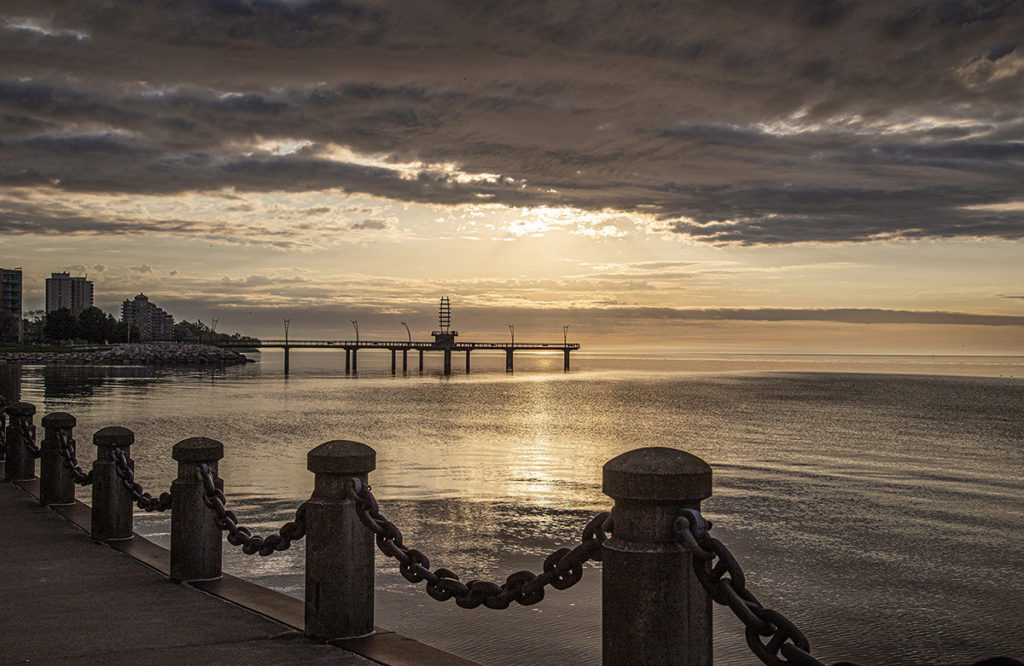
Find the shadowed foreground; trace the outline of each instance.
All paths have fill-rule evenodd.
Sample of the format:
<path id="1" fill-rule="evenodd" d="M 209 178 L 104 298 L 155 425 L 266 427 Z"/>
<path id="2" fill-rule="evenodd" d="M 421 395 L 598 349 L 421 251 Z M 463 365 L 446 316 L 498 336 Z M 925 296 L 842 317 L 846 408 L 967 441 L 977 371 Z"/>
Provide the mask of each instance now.
<path id="1" fill-rule="evenodd" d="M 0 483 L 0 520 L 4 535 L 0 542 L 0 594 L 5 600 L 5 611 L 0 614 L 0 663 L 27 661 L 51 663 L 245 663 L 250 662 L 372 664 L 369 660 L 336 647 L 307 641 L 299 631 L 183 585 L 170 584 L 164 576 L 103 544 L 92 542 L 86 534 L 12 483 Z"/>

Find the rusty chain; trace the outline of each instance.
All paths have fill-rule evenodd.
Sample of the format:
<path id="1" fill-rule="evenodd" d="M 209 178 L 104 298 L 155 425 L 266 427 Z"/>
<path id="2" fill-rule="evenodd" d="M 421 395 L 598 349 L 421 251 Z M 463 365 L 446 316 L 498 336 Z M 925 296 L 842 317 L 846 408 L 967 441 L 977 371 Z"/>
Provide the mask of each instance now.
<path id="1" fill-rule="evenodd" d="M 76 456 L 76 440 L 71 436 L 71 432 L 64 429 L 59 429 L 57 435 L 59 447 L 59 452 L 62 458 L 62 464 L 72 475 L 74 482 L 79 485 L 84 486 L 90 485 L 93 480 L 93 470 L 87 473 L 83 471 L 78 462 Z"/>
<path id="2" fill-rule="evenodd" d="M 567 589 L 581 579 L 585 561 L 601 561 L 601 548 L 605 533 L 611 529 L 610 512 L 599 513 L 590 520 L 583 531 L 580 544 L 573 549 L 563 548 L 552 552 L 543 563 L 543 573 L 536 575 L 528 571 L 519 571 L 508 576 L 504 584 L 475 580 L 464 583 L 450 570 L 442 568 L 431 571 L 429 559 L 421 551 L 405 547 L 400 529 L 380 513 L 379 506 L 368 485 L 353 477 L 348 485 L 349 497 L 356 502 L 357 514 L 364 525 L 374 534 L 378 548 L 386 555 L 399 561 L 400 574 L 411 583 L 427 582 L 426 591 L 434 600 L 445 601 L 454 597 L 458 607 L 473 608 L 482 605 L 492 609 L 505 609 L 514 601 L 522 605 L 534 604 L 544 599 L 544 587 L 549 584 L 556 589 Z"/>
<path id="3" fill-rule="evenodd" d="M 23 444 L 33 458 L 40 458 L 40 448 L 35 444 L 36 428 L 31 422 L 29 417 L 24 416 L 19 419 L 20 434 Z"/>
<path id="4" fill-rule="evenodd" d="M 674 524 L 675 537 L 691 554 L 695 575 L 708 595 L 717 603 L 729 607 L 745 626 L 746 641 L 752 652 L 767 666 L 781 666 L 795 664 L 802 666 L 825 666 L 825 664 L 812 656 L 807 638 L 791 621 L 779 612 L 766 607 L 746 588 L 744 574 L 737 560 L 722 542 L 709 536 L 710 521 L 705 521 L 698 511 L 686 508 Z M 770 637 L 766 642 L 761 639 Z"/>
<path id="5" fill-rule="evenodd" d="M 160 494 L 159 498 L 155 498 L 149 493 L 144 491 L 141 485 L 134 481 L 134 471 L 123 451 L 115 446 L 110 454 L 115 463 L 116 473 L 121 479 L 124 486 L 129 492 L 139 508 L 149 512 L 155 511 L 162 512 L 171 508 L 171 495 L 168 491 Z"/>
<path id="6" fill-rule="evenodd" d="M 306 535 L 305 518 L 305 502 L 296 511 L 295 520 L 286 523 L 279 529 L 279 533 L 265 537 L 252 534 L 251 530 L 243 526 L 239 526 L 235 513 L 226 509 L 226 497 L 216 485 L 215 477 L 209 465 L 204 463 L 198 466 L 198 476 L 203 485 L 204 493 L 203 500 L 205 505 L 216 514 L 215 522 L 220 530 L 227 532 L 227 541 L 235 546 L 242 545 L 242 553 L 267 556 L 277 551 L 287 550 L 293 541 L 301 539 Z"/>

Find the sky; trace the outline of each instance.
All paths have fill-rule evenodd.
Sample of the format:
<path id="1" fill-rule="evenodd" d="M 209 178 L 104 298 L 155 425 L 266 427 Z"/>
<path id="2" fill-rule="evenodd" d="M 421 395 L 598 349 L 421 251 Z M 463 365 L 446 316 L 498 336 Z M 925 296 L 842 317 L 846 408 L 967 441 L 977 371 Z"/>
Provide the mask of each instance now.
<path id="1" fill-rule="evenodd" d="M 1024 2 L 1012 0 L 677 2 L 224 0 L 146 2 L 4 1 L 0 2 L 0 267 L 24 269 L 26 310 L 42 308 L 45 277 L 60 270 L 94 280 L 96 305 L 115 314 L 121 301 L 143 292 L 177 319 L 218 321 L 218 330 L 281 338 L 286 317 L 292 338 L 352 339 L 355 319 L 362 338 L 402 339 L 405 320 L 418 340 L 435 328 L 438 297 L 449 295 L 460 340 L 500 341 L 514 325 L 517 341 L 559 341 L 567 324 L 570 339 L 590 348 L 857 353 L 1024 354 Z"/>

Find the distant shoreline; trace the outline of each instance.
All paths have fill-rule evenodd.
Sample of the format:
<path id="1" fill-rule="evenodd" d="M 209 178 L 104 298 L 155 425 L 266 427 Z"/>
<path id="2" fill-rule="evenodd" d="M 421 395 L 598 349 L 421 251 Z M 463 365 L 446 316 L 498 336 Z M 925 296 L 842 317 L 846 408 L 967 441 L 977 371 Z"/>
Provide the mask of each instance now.
<path id="1" fill-rule="evenodd" d="M 238 352 L 210 345 L 187 343 L 125 343 L 113 345 L 105 349 L 46 351 L 0 351 L 0 364 L 17 365 L 168 365 L 193 366 L 244 364 L 251 361 Z"/>

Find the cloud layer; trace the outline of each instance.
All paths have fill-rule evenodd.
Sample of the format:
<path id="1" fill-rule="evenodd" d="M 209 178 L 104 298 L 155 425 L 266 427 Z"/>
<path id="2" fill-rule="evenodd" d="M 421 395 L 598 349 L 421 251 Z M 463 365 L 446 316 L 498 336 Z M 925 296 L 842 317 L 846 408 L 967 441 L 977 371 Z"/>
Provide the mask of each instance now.
<path id="1" fill-rule="evenodd" d="M 676 233 L 712 243 L 775 244 L 959 237 L 1024 238 L 1024 118 L 1022 112 L 1024 3 L 1016 1 L 689 3 L 449 2 L 426 3 L 248 0 L 120 5 L 39 1 L 5 3 L 0 21 L 0 188 L 125 195 L 172 195 L 191 192 L 347 192 L 404 202 L 562 207 L 643 215 L 650 231 Z M 217 235 L 215 224 L 169 219 L 117 219 L 14 200 L 1 189 L 0 229 L 7 233 L 83 233 L 91 228 Z M 367 215 L 334 228 L 364 233 L 389 229 L 389 221 Z M 325 224 L 324 215 L 310 212 L 311 225 Z"/>

